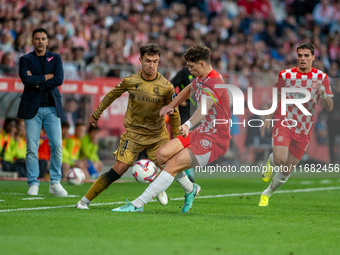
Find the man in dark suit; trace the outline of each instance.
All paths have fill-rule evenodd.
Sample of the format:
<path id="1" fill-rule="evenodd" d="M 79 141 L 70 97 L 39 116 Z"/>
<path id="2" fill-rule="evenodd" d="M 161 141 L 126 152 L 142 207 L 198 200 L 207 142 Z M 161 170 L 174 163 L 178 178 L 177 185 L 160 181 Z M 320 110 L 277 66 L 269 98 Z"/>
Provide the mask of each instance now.
<path id="1" fill-rule="evenodd" d="M 48 44 L 48 34 L 45 28 L 36 28 L 32 34 L 32 43 L 34 47 L 34 51 L 21 57 L 19 63 L 19 75 L 25 87 L 21 99 L 17 117 L 25 120 L 25 125 L 27 145 L 26 164 L 29 190 L 27 195 L 38 195 L 39 183 L 37 179 L 39 175 L 39 167 L 37 153 L 38 153 L 40 132 L 43 127 L 48 137 L 51 150 L 51 157 L 49 169 L 50 177 L 50 185 L 49 192 L 57 196 L 68 196 L 67 192 L 60 184 L 61 175 L 62 153 L 62 147 L 61 124 L 60 118 L 62 114 L 61 95 L 59 91 L 58 86 L 62 85 L 64 73 L 63 72 L 61 57 L 57 54 L 45 50 Z"/>

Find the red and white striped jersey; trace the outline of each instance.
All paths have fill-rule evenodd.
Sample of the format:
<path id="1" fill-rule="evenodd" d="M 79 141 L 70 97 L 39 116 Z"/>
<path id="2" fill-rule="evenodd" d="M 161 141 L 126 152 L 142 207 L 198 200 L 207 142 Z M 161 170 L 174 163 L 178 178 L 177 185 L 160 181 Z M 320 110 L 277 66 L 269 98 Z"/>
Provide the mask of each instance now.
<path id="1" fill-rule="evenodd" d="M 329 80 L 327 74 L 317 69 L 312 68 L 311 72 L 307 73 L 302 73 L 297 70 L 297 66 L 280 72 L 278 81 L 274 86 L 278 88 L 278 92 L 281 93 L 281 87 L 301 88 L 305 88 L 311 93 L 311 97 L 309 101 L 302 105 L 313 115 L 307 115 L 303 114 L 301 110 L 296 107 L 296 105 L 286 105 L 286 115 L 284 116 L 281 115 L 281 103 L 275 113 L 275 119 L 280 119 L 285 120 L 289 128 L 295 131 L 295 133 L 300 134 L 310 135 L 314 122 L 315 117 L 314 117 L 316 108 L 320 98 L 317 82 L 321 81 L 325 89 L 326 94 L 330 97 L 333 97 Z M 302 95 L 298 93 L 287 93 L 287 99 L 301 98 Z M 298 124 L 294 127 L 289 127 L 295 124 L 291 120 L 295 120 Z"/>
<path id="2" fill-rule="evenodd" d="M 196 91 L 195 96 L 199 107 L 201 104 L 201 98 L 203 94 L 207 96 L 207 98 L 212 98 L 215 102 L 213 106 L 208 110 L 207 114 L 196 129 L 199 133 L 212 134 L 217 134 L 223 137 L 230 137 L 229 125 L 230 117 L 230 111 L 229 98 L 227 89 L 215 88 L 215 84 L 225 84 L 222 77 L 216 70 L 212 70 L 204 80 L 198 77 L 191 82 L 191 88 Z M 229 122 L 226 124 L 218 124 L 214 126 L 214 120 L 226 120 Z"/>

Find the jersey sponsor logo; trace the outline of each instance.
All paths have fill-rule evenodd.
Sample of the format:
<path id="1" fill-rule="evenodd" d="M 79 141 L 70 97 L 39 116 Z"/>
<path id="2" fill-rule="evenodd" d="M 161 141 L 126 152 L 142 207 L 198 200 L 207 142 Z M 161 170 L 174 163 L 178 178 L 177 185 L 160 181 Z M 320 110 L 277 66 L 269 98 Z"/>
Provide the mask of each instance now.
<path id="1" fill-rule="evenodd" d="M 212 142 L 205 139 L 203 139 L 199 141 L 200 145 L 205 149 L 207 149 L 211 147 L 212 143 Z"/>
<path id="2" fill-rule="evenodd" d="M 162 101 L 162 99 L 156 98 L 152 98 L 148 97 L 140 96 L 137 95 L 137 100 L 142 101 L 153 103 L 161 103 Z"/>
<path id="3" fill-rule="evenodd" d="M 135 95 L 134 94 L 130 94 L 130 98 L 133 99 L 135 99 Z"/>
<path id="4" fill-rule="evenodd" d="M 157 95 L 159 95 L 160 94 L 159 89 L 158 85 L 157 87 L 156 85 L 153 89 L 153 92 Z"/>

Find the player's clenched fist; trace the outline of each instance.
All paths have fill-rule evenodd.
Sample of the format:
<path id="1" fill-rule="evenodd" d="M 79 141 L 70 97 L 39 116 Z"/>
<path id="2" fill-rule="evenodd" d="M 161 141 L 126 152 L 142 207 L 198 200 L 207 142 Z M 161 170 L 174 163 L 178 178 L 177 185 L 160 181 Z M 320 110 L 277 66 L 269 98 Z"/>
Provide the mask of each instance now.
<path id="1" fill-rule="evenodd" d="M 327 98 L 327 95 L 325 91 L 325 87 L 323 85 L 321 81 L 317 81 L 319 82 L 317 83 L 320 96 L 324 99 Z"/>

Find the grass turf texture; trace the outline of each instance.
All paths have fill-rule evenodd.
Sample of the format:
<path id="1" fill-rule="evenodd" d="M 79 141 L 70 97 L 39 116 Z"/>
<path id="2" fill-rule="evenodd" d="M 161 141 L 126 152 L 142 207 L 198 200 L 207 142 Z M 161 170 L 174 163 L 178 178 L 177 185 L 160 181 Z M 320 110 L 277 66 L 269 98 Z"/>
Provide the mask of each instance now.
<path id="1" fill-rule="evenodd" d="M 73 186 L 63 183 L 68 192 L 79 197 L 57 198 L 48 194 L 48 182 L 41 182 L 39 194 L 42 200 L 23 200 L 28 189 L 25 182 L 7 181 L 0 181 L 0 201 L 0 220 L 0 253 L 5 255 L 20 254 L 145 254 L 282 254 L 290 255 L 297 254 L 340 254 L 339 240 L 340 210 L 340 190 L 274 194 L 269 201 L 269 207 L 263 208 L 258 207 L 259 195 L 244 195 L 229 197 L 195 199 L 193 208 L 186 214 L 180 213 L 184 200 L 170 200 L 168 206 L 162 206 L 155 202 L 147 204 L 143 213 L 119 213 L 109 211 L 122 204 L 100 205 L 92 206 L 90 210 L 78 210 L 73 207 L 80 198 L 84 195 L 91 184 L 87 183 L 81 186 Z M 202 188 L 201 196 L 223 194 L 254 192 L 260 192 L 268 186 L 259 179 L 196 179 Z M 92 202 L 94 203 L 122 202 L 127 198 L 132 201 L 148 186 L 129 181 L 125 183 L 115 183 Z M 291 179 L 280 190 L 286 190 L 340 186 L 338 178 L 323 182 L 319 179 Z M 183 198 L 183 190 L 175 183 L 167 190 L 168 198 Z M 39 210 L 1 212 L 1 210 L 23 208 L 58 206 L 71 205 L 72 207 Z M 311 181 L 306 185 L 300 185 L 301 181 Z M 23 193 L 22 195 L 5 193 Z"/>

